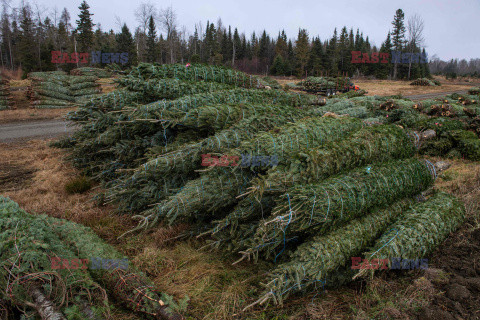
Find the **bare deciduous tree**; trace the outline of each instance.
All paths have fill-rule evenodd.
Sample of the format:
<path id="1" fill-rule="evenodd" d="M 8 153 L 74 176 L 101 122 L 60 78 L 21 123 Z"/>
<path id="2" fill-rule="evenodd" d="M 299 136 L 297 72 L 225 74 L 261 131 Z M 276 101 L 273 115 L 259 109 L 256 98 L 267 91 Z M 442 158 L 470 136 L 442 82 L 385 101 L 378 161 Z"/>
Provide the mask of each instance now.
<path id="1" fill-rule="evenodd" d="M 72 26 L 70 22 L 70 15 L 67 9 L 68 8 L 64 8 L 61 15 L 60 20 L 60 22 L 64 25 L 68 35 L 70 32 L 72 28 Z"/>
<path id="2" fill-rule="evenodd" d="M 421 48 L 424 44 L 423 29 L 424 31 L 424 22 L 422 18 L 417 14 L 412 15 L 414 16 L 409 17 L 407 24 L 408 40 L 409 52 L 412 53 L 417 48 Z M 410 79 L 412 60 L 412 54 L 410 57 L 408 73 L 408 79 Z"/>
<path id="3" fill-rule="evenodd" d="M 137 21 L 139 22 L 141 30 L 142 30 L 145 34 L 147 29 L 150 16 L 155 17 L 156 17 L 157 13 L 157 9 L 156 9 L 155 5 L 150 2 L 142 2 L 135 11 L 135 16 Z"/>
<path id="4" fill-rule="evenodd" d="M 154 4 L 148 1 L 147 2 L 143 2 L 139 5 L 135 11 L 135 15 L 136 19 L 139 23 L 139 27 L 136 28 L 135 33 L 136 48 L 137 56 L 141 62 L 144 58 L 146 50 L 146 34 L 150 17 L 151 16 L 155 18 L 157 15 L 157 10 Z"/>
<path id="5" fill-rule="evenodd" d="M 177 26 L 177 18 L 176 14 L 171 6 L 161 10 L 159 17 L 159 23 L 164 31 L 166 31 L 167 35 L 167 40 L 168 46 L 170 50 L 170 63 L 175 63 L 174 46 L 177 35 L 178 37 Z"/>
<path id="6" fill-rule="evenodd" d="M 117 28 L 121 31 L 122 27 L 123 27 L 124 23 L 121 18 L 117 15 L 115 15 L 115 24 Z"/>

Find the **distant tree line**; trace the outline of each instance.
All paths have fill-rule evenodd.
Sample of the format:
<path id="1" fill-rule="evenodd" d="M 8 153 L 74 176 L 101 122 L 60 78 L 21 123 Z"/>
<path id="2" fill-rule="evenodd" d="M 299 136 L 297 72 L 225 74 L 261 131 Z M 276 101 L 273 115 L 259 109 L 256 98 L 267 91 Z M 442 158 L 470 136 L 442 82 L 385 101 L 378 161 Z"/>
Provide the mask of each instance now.
<path id="1" fill-rule="evenodd" d="M 458 59 L 452 59 L 449 61 L 444 61 L 435 56 L 429 62 L 431 72 L 434 74 L 444 75 L 448 78 L 456 78 L 458 75 L 463 76 L 467 76 L 479 78 L 480 76 L 480 60 L 479 58 L 467 60 L 463 59 L 459 61 Z"/>
<path id="2" fill-rule="evenodd" d="M 364 36 L 362 32 L 344 27 L 339 32 L 335 29 L 331 38 L 322 40 L 317 36 L 311 37 L 306 29 L 299 29 L 296 39 L 289 39 L 283 30 L 274 37 L 264 31 L 259 34 L 253 32 L 249 37 L 230 26 L 225 26 L 220 19 L 216 22 L 196 23 L 193 34 L 188 34 L 185 27 L 179 27 L 176 15 L 172 7 L 160 10 L 150 3 L 142 3 L 135 12 L 138 25 L 132 34 L 128 26 L 117 18 L 117 22 L 120 32 L 103 31 L 101 25 L 94 23 L 89 5 L 84 0 L 79 7 L 80 13 L 77 20 L 73 22 L 66 8 L 60 13 L 55 10 L 47 14 L 36 6 L 34 8 L 25 1 L 19 8 L 9 8 L 4 4 L 1 19 L 0 59 L 2 68 L 14 69 L 21 68 L 25 74 L 32 71 L 43 71 L 63 69 L 67 71 L 80 65 L 79 63 L 52 63 L 51 51 L 59 51 L 68 53 L 97 51 L 108 52 L 128 52 L 128 63 L 120 67 L 128 67 L 140 62 L 177 63 L 202 63 L 231 66 L 245 72 L 259 74 L 307 76 L 332 75 L 355 75 L 372 76 L 383 79 L 389 78 L 404 79 L 430 76 L 429 65 L 424 63 L 392 63 L 391 56 L 388 63 L 352 63 L 351 51 L 359 51 L 363 53 L 384 52 L 389 53 L 393 50 L 408 53 L 426 53 L 423 44 L 423 21 L 415 15 L 405 23 L 403 10 L 397 9 L 392 24 L 392 28 L 379 48 L 371 44 L 368 36 Z M 99 63 L 94 66 L 103 67 L 107 65 Z"/>

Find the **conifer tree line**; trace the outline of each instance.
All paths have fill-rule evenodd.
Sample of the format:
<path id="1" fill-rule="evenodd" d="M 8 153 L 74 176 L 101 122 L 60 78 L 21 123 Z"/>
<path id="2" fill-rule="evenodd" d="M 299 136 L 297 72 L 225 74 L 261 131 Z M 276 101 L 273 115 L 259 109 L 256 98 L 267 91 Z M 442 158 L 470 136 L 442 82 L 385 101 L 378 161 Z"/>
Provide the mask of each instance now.
<path id="1" fill-rule="evenodd" d="M 4 4 L 1 19 L 1 43 L 0 47 L 1 67 L 8 69 L 21 68 L 25 74 L 32 71 L 69 70 L 83 65 L 79 63 L 52 63 L 51 51 L 58 51 L 70 53 L 99 51 L 104 52 L 128 52 L 128 62 L 120 66 L 126 68 L 139 62 L 176 63 L 201 63 L 230 66 L 247 73 L 305 77 L 327 75 L 361 75 L 379 78 L 411 79 L 430 76 L 429 65 L 424 63 L 392 63 L 392 50 L 408 53 L 425 53 L 422 36 L 423 22 L 418 16 L 406 22 L 402 9 L 396 11 L 392 24 L 392 28 L 379 48 L 370 43 L 370 39 L 357 29 L 344 27 L 339 30 L 335 28 L 331 38 L 325 39 L 312 35 L 305 29 L 299 29 L 296 39 L 290 39 L 283 30 L 274 37 L 265 31 L 248 35 L 231 26 L 224 25 L 220 19 L 216 22 L 196 23 L 192 34 L 179 25 L 176 14 L 172 7 L 158 10 L 152 3 L 141 3 L 135 12 L 138 24 L 133 30 L 117 18 L 118 32 L 103 30 L 100 22 L 95 22 L 94 9 L 84 0 L 79 7 L 80 12 L 76 20 L 65 7 L 61 12 L 51 11 L 47 14 L 25 2 L 18 8 L 12 8 Z M 382 52 L 390 54 L 389 63 L 352 63 L 351 51 L 359 51 L 363 53 Z M 106 67 L 102 62 L 92 65 L 90 61 L 86 66 Z"/>

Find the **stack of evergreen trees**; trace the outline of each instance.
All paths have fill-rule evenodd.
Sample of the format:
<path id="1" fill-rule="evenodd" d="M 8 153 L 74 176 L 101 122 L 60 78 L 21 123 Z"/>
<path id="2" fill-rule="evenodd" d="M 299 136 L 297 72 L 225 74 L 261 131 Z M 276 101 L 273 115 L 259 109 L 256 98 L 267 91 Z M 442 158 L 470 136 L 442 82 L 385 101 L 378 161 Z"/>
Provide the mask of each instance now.
<path id="1" fill-rule="evenodd" d="M 126 307 L 141 314 L 144 318 L 172 320 L 179 320 L 183 318 L 176 313 L 180 308 L 171 297 L 163 293 L 157 293 L 148 279 L 131 265 L 118 262 L 125 258 L 112 247 L 104 242 L 90 229 L 71 222 L 46 216 L 35 216 L 27 213 L 11 200 L 0 196 L 0 262 L 0 282 L 2 289 L 0 303 L 9 302 L 8 307 L 2 308 L 2 315 L 14 315 L 14 306 L 17 315 L 20 310 L 26 315 L 36 312 L 43 319 L 79 319 L 108 318 L 113 306 L 110 297 Z M 110 262 L 96 265 L 94 258 Z"/>
<path id="2" fill-rule="evenodd" d="M 410 85 L 421 86 L 435 86 L 440 85 L 440 82 L 431 80 L 426 78 L 419 78 L 410 83 Z"/>
<path id="3" fill-rule="evenodd" d="M 315 96 L 266 89 L 259 79 L 219 67 L 142 64 L 118 81 L 122 89 L 92 100 L 69 117 L 82 123 L 82 129 L 57 145 L 71 148 L 71 158 L 76 166 L 103 182 L 106 192 L 98 196 L 101 201 L 118 203 L 120 211 L 131 214 L 140 224 L 132 231 L 153 228 L 159 224 L 190 223 L 192 235 L 204 235 L 211 247 L 242 254 L 240 260 L 248 258 L 261 259 L 272 264 L 272 276 L 258 302 L 269 301 L 272 297 L 277 303 L 295 291 L 314 289 L 320 284 L 334 285 L 353 276 L 349 268 L 350 258 L 367 251 L 369 246 L 387 237 L 392 225 L 411 225 L 411 217 L 420 211 L 431 212 L 428 208 L 431 203 L 436 209 L 443 200 L 445 210 L 436 212 L 441 219 L 422 219 L 422 224 L 428 223 L 429 232 L 416 237 L 417 245 L 426 249 L 416 250 L 408 240 L 417 230 L 396 234 L 405 258 L 420 258 L 427 254 L 462 222 L 464 212 L 461 205 L 449 196 L 440 196 L 419 207 L 414 198 L 432 185 L 437 174 L 434 165 L 417 157 L 418 137 L 412 130 L 427 116 L 421 113 L 410 100 L 375 97 L 337 98 L 329 99 L 326 105 L 319 107 Z M 398 252 L 384 251 L 381 258 L 391 258 Z"/>
<path id="4" fill-rule="evenodd" d="M 90 76 L 100 78 L 107 78 L 112 77 L 112 73 L 105 69 L 100 68 L 84 67 L 80 67 L 82 68 L 77 68 L 70 71 L 71 76 L 72 75 L 79 76 Z"/>
<path id="5" fill-rule="evenodd" d="M 0 77 L 0 111 L 3 110 L 9 109 L 12 104 L 12 100 L 10 97 L 10 88 L 9 81 Z"/>
<path id="6" fill-rule="evenodd" d="M 72 107 L 83 101 L 94 97 L 102 92 L 95 76 L 71 76 L 62 71 L 54 71 L 52 72 L 34 72 L 29 74 L 28 77 L 31 83 L 27 90 L 27 96 L 31 101 L 33 107 L 41 109 L 50 108 L 63 108 Z"/>

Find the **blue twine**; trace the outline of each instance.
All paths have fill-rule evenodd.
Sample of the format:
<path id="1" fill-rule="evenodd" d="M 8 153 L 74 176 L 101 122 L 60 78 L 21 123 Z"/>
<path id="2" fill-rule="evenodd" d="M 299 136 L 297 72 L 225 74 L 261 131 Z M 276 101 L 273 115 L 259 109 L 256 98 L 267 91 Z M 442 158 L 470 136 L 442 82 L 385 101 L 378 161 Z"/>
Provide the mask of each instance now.
<path id="1" fill-rule="evenodd" d="M 286 246 L 286 230 L 292 219 L 292 213 L 290 197 L 288 193 L 287 194 L 288 201 L 289 207 L 289 219 L 284 229 L 282 230 L 283 234 L 283 241 L 284 245 L 282 249 L 275 257 L 274 262 L 276 262 L 277 257 L 281 255 L 284 251 Z"/>
<path id="2" fill-rule="evenodd" d="M 384 247 L 387 245 L 398 235 L 399 231 L 397 229 L 393 228 L 394 229 L 390 229 L 387 233 L 388 233 L 393 230 L 397 231 L 394 237 L 393 237 L 386 243 L 380 248 L 371 255 L 370 258 L 373 256 Z"/>

